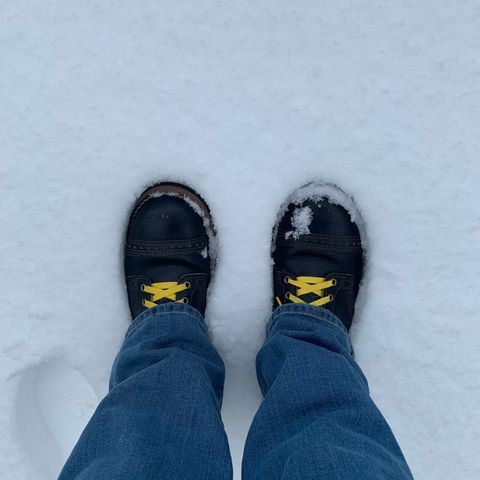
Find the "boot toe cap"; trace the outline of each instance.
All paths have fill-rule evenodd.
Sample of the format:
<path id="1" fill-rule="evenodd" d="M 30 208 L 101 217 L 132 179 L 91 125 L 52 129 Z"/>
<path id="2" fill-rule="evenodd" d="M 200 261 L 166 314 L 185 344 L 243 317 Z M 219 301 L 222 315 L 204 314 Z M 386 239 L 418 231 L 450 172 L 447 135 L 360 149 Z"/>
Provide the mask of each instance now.
<path id="1" fill-rule="evenodd" d="M 129 228 L 128 237 L 132 239 L 141 240 L 181 240 L 199 237 L 205 234 L 205 229 L 201 215 L 184 199 L 178 196 L 165 194 L 157 196 L 152 196 L 145 199 L 138 207 L 132 218 Z"/>
<path id="2" fill-rule="evenodd" d="M 326 197 L 318 200 L 308 199 L 299 204 L 290 203 L 279 224 L 279 230 L 283 232 L 291 231 L 296 232 L 300 235 L 305 234 L 314 234 L 351 237 L 360 235 L 357 225 L 352 220 L 350 213 L 343 206 L 333 203 Z"/>

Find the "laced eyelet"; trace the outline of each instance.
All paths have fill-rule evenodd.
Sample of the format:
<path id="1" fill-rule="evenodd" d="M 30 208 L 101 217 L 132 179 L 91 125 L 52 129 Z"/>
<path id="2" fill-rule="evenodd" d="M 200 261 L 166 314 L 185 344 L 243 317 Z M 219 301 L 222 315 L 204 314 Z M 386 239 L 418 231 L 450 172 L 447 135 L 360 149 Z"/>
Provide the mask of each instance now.
<path id="1" fill-rule="evenodd" d="M 183 297 L 181 301 L 182 301 L 183 304 L 188 304 L 189 302 L 188 298 L 187 297 Z"/>
<path id="2" fill-rule="evenodd" d="M 337 280 L 336 279 L 332 279 L 332 286 L 336 286 L 337 284 Z"/>
<path id="3" fill-rule="evenodd" d="M 186 281 L 188 282 L 184 282 L 184 285 L 186 289 L 189 289 L 191 286 L 190 282 Z"/>
<path id="4" fill-rule="evenodd" d="M 289 292 L 288 291 L 285 295 L 286 299 L 290 299 L 291 297 L 291 293 Z"/>
<path id="5" fill-rule="evenodd" d="M 142 284 L 140 288 L 143 293 L 145 290 L 145 284 Z"/>
<path id="6" fill-rule="evenodd" d="M 332 295 L 331 293 L 328 298 L 329 298 L 329 301 L 333 301 L 334 297 L 333 293 Z"/>
<path id="7" fill-rule="evenodd" d="M 284 283 L 289 284 L 290 277 L 286 276 L 284 278 Z"/>
<path id="8" fill-rule="evenodd" d="M 142 299 L 142 304 L 145 308 L 146 306 L 145 299 Z"/>

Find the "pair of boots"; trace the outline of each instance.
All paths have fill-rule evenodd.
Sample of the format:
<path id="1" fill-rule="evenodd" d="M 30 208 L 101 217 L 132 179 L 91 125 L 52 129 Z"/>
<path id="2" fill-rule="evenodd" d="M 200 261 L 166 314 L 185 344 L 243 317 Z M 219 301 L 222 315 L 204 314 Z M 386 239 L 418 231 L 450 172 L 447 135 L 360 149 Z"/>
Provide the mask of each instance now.
<path id="1" fill-rule="evenodd" d="M 157 480 L 232 480 L 232 464 L 227 438 L 220 414 L 225 374 L 223 361 L 211 342 L 203 318 L 215 254 L 215 229 L 209 208 L 198 194 L 189 188 L 175 183 L 163 183 L 147 190 L 135 204 L 128 228 L 125 256 L 125 269 L 131 313 L 134 318 L 112 368 L 109 392 L 94 414 L 61 473 L 60 480 Z M 257 356 L 257 378 L 264 398 L 252 422 L 246 441 L 242 464 L 242 479 L 249 480 L 412 480 L 412 476 L 390 428 L 370 397 L 366 379 L 354 360 L 347 330 L 351 325 L 363 267 L 363 256 L 357 213 L 351 200 L 339 190 L 332 187 L 309 185 L 294 192 L 281 209 L 273 238 L 273 314 L 266 330 L 266 339 Z"/>
<path id="2" fill-rule="evenodd" d="M 295 191 L 281 209 L 273 236 L 273 291 L 274 307 L 287 303 L 303 303 L 327 309 L 339 318 L 349 331 L 363 270 L 363 253 L 359 229 L 357 224 L 358 214 L 351 200 L 339 188 L 311 183 Z M 135 203 L 128 227 L 125 254 L 125 271 L 129 303 L 133 319 L 145 310 L 167 302 L 179 302 L 188 304 L 204 314 L 207 300 L 207 292 L 215 259 L 215 228 L 210 209 L 200 195 L 190 188 L 176 183 L 161 183 L 146 190 Z"/>

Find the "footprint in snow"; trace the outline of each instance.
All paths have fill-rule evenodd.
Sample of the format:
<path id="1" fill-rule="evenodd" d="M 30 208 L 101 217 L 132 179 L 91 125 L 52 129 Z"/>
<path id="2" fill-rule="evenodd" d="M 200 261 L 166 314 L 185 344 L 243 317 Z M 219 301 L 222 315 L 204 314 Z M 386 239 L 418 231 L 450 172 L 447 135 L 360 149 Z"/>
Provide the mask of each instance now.
<path id="1" fill-rule="evenodd" d="M 31 463 L 42 480 L 53 480 L 57 478 L 64 464 L 98 404 L 98 399 L 91 386 L 81 374 L 70 366 L 65 360 L 58 358 L 33 367 L 27 371 L 20 383 L 16 407 L 16 416 L 19 438 Z"/>

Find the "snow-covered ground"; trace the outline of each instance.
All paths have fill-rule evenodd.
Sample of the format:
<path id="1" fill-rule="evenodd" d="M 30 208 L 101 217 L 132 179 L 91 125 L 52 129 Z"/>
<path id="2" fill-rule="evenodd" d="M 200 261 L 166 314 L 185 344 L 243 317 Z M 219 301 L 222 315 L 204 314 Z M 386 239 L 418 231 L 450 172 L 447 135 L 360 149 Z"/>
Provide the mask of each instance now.
<path id="1" fill-rule="evenodd" d="M 89 383 L 100 398 L 106 391 L 109 369 L 130 320 L 121 271 L 122 238 L 131 203 L 147 185 L 166 178 L 193 184 L 211 205 L 220 236 L 220 259 L 211 293 L 208 322 L 228 368 L 223 414 L 238 475 L 245 435 L 260 398 L 254 372 L 254 356 L 261 343 L 270 307 L 270 236 L 278 208 L 292 189 L 313 178 L 337 183 L 355 197 L 369 232 L 369 270 L 353 335 L 358 360 L 370 381 L 372 394 L 395 431 L 417 480 L 479 479 L 480 329 L 480 1 L 388 0 L 241 0 L 234 2 L 188 0 L 128 2 L 109 0 L 15 0 L 0 3 L 0 189 L 1 193 L 0 266 L 1 287 L 0 360 L 0 478 L 10 480 L 41 479 L 39 463 L 49 455 L 29 413 L 46 408 L 43 419 L 59 443 L 58 452 L 65 450 L 59 425 L 65 412 L 48 405 L 44 392 L 64 388 L 93 404 Z M 53 374 L 36 395 L 24 386 Z"/>

